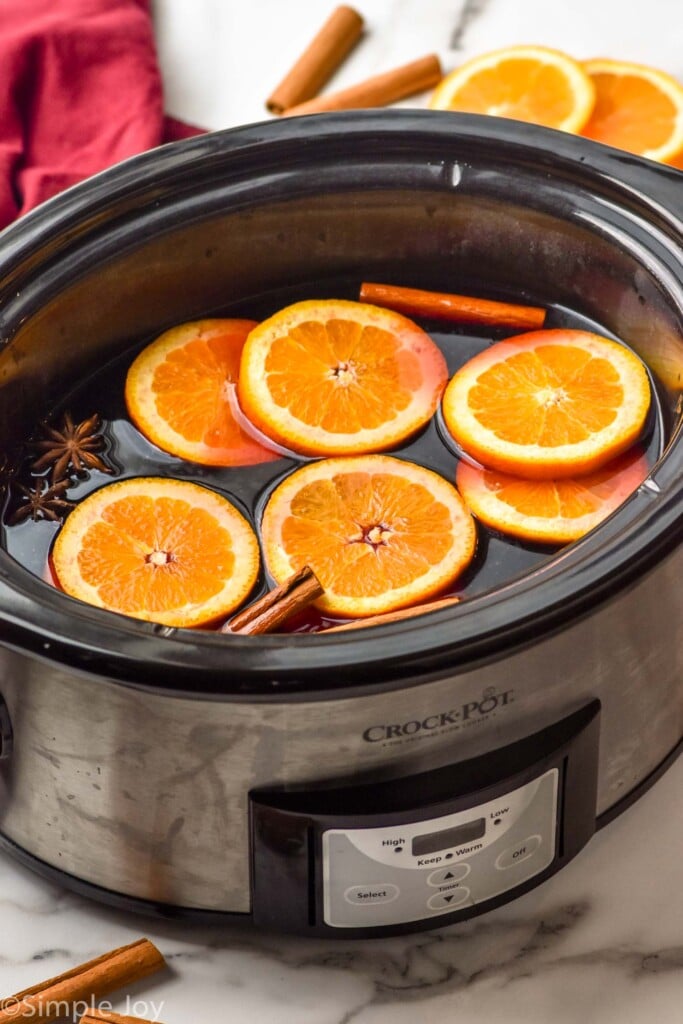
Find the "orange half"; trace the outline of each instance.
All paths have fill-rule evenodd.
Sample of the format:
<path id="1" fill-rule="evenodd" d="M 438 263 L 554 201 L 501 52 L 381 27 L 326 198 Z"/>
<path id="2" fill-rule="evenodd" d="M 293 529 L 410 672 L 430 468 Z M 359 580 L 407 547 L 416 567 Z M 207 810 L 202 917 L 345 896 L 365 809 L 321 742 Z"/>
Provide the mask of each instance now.
<path id="1" fill-rule="evenodd" d="M 221 466 L 246 465 L 274 460 L 279 456 L 261 444 L 246 432 L 235 413 L 237 407 L 235 391 L 242 349 L 248 334 L 256 325 L 255 320 L 211 319 L 182 324 L 164 333 L 140 353 L 129 369 L 125 386 L 125 398 L 132 421 L 145 436 L 165 452 L 196 463 Z"/>
<path id="2" fill-rule="evenodd" d="M 461 574 L 473 557 L 476 540 L 474 521 L 454 486 L 431 470 L 389 456 L 373 455 L 330 459 L 312 463 L 292 473 L 275 489 L 265 508 L 261 528 L 264 553 L 268 569 L 278 583 L 305 565 L 310 565 L 325 589 L 324 596 L 316 602 L 317 607 L 328 614 L 351 618 L 384 613 L 425 601 L 444 590 Z"/>
<path id="3" fill-rule="evenodd" d="M 435 412 L 447 380 L 447 365 L 439 349 L 419 326 L 396 312 L 366 304 L 343 300 L 312 300 L 291 305 L 260 324 L 250 333 L 243 352 L 238 389 L 240 403 L 247 417 L 265 434 L 290 450 L 309 455 L 332 455 L 374 452 L 394 447 L 422 427 Z"/>
<path id="4" fill-rule="evenodd" d="M 583 136 L 658 161 L 675 164 L 683 157 L 683 86 L 671 76 L 659 70 L 635 64 L 597 58 L 583 64 L 596 89 L 596 103 L 591 117 L 582 130 Z"/>
<path id="5" fill-rule="evenodd" d="M 650 404 L 649 378 L 643 363 L 633 352 L 617 342 L 585 331 L 558 329 L 530 332 L 496 344 L 469 360 L 452 378 L 443 397 L 443 415 L 450 434 L 466 453 L 488 468 L 530 479 L 556 479 L 578 476 L 598 469 L 632 445 L 641 434 Z"/>
<path id="6" fill-rule="evenodd" d="M 259 574 L 259 544 L 252 528 L 234 506 L 216 492 L 190 482 L 161 478 L 133 478 L 109 484 L 92 493 L 77 505 L 58 533 L 52 553 L 52 566 L 59 585 L 68 594 L 95 606 L 137 618 L 177 627 L 198 626 L 225 617 L 246 599 Z"/>
<path id="7" fill-rule="evenodd" d="M 456 481 L 465 502 L 480 521 L 496 530 L 524 540 L 554 544 L 563 544 L 576 540 L 597 526 L 623 503 L 647 477 L 649 470 L 647 460 L 639 447 L 618 457 L 603 468 L 581 477 L 558 480 L 525 480 L 498 472 L 475 467 L 463 461 L 458 465 Z"/>
<path id="8" fill-rule="evenodd" d="M 433 93 L 429 104 L 432 109 L 459 111 L 510 118 L 570 132 L 579 132 L 590 116 L 594 101 L 594 87 L 589 76 L 579 63 L 560 51 L 540 46 L 513 46 L 481 55 L 465 63 L 445 77 Z"/>

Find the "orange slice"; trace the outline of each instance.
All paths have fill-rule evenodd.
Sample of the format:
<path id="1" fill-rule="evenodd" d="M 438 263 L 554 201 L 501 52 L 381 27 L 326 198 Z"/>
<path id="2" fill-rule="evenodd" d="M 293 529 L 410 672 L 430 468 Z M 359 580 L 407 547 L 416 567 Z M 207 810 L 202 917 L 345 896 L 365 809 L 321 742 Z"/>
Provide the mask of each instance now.
<path id="1" fill-rule="evenodd" d="M 596 59 L 584 63 L 584 67 L 594 84 L 596 91 L 596 102 L 592 115 L 582 130 L 583 136 L 658 161 L 675 164 L 683 155 L 683 86 L 668 74 L 645 66 L 604 59 Z"/>
<path id="2" fill-rule="evenodd" d="M 570 132 L 579 132 L 589 119 L 594 103 L 594 88 L 590 78 L 580 64 L 562 52 L 539 46 L 513 46 L 482 55 L 467 62 L 446 76 L 436 89 L 429 102 L 430 108 L 492 115 L 516 119 Z"/>
<path id="3" fill-rule="evenodd" d="M 140 353 L 129 369 L 125 387 L 125 398 L 131 418 L 140 431 L 153 443 L 166 452 L 196 463 L 222 466 L 245 465 L 274 460 L 279 456 L 247 434 L 235 417 L 236 402 L 234 393 L 242 350 L 247 336 L 256 323 L 250 320 L 210 319 L 180 325 L 164 333 Z"/>
<path id="4" fill-rule="evenodd" d="M 314 570 L 326 592 L 315 604 L 326 613 L 352 618 L 388 612 L 426 600 L 448 587 L 469 564 L 475 549 L 475 527 L 471 516 L 453 485 L 431 470 L 389 456 L 375 455 L 330 459 L 306 465 L 286 478 L 274 491 L 265 508 L 262 523 L 262 539 L 267 567 L 278 583 L 306 564 Z"/>
<path id="5" fill-rule="evenodd" d="M 599 468 L 612 458 L 629 448 L 641 433 L 651 400 L 647 371 L 639 358 L 623 345 L 594 334 L 578 330 L 558 329 L 531 332 L 496 344 L 471 359 L 455 374 L 444 393 L 443 412 L 448 430 L 464 451 L 488 468 L 531 479 L 555 479 L 578 476 Z"/>
<path id="6" fill-rule="evenodd" d="M 461 461 L 457 470 L 457 484 L 467 505 L 480 521 L 492 528 L 520 539 L 544 543 L 563 544 L 576 540 L 607 518 L 646 478 L 649 470 L 647 461 L 639 447 L 617 457 L 603 468 L 581 477 L 558 480 L 525 480 L 495 471 L 482 469 Z"/>
<path id="7" fill-rule="evenodd" d="M 240 403 L 247 416 L 269 437 L 297 452 L 314 455 L 354 454 L 383 450 L 396 445 L 424 425 L 434 413 L 447 380 L 447 367 L 441 352 L 421 328 L 398 313 L 370 305 L 344 300 L 313 300 L 290 305 L 253 329 L 243 351 L 238 390 Z"/>
<path id="8" fill-rule="evenodd" d="M 232 504 L 215 492 L 190 482 L 161 478 L 134 478 L 113 483 L 92 493 L 78 504 L 58 533 L 52 555 L 52 566 L 60 586 L 70 595 L 95 606 L 137 618 L 179 627 L 198 626 L 226 616 L 247 597 L 259 573 L 259 546 L 252 528 Z"/>

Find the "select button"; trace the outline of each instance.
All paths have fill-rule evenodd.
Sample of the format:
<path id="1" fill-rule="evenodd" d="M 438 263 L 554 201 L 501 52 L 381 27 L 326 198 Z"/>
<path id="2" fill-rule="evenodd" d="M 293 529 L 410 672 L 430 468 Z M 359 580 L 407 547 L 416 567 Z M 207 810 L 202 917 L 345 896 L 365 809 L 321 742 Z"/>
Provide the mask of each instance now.
<path id="1" fill-rule="evenodd" d="M 427 884 L 432 887 L 436 887 L 449 886 L 459 882 L 467 876 L 471 869 L 469 864 L 465 863 L 460 863 L 449 867 L 434 871 L 427 877 Z"/>
<path id="2" fill-rule="evenodd" d="M 374 885 L 360 885 L 347 888 L 344 893 L 344 899 L 349 903 L 357 906 L 382 904 L 391 902 L 399 896 L 400 891 L 397 885 L 389 883 L 379 883 Z"/>

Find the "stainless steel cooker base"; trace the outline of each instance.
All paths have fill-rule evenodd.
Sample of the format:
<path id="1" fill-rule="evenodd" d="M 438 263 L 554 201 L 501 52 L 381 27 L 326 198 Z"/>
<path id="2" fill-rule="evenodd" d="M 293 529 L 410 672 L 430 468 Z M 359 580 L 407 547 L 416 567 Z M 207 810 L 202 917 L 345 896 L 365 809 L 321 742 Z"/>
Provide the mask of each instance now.
<path id="1" fill-rule="evenodd" d="M 214 911 L 179 907 L 138 899 L 97 886 L 67 873 L 35 857 L 0 833 L 0 848 L 18 863 L 54 884 L 61 886 L 87 899 L 125 912 L 147 917 L 219 927 L 238 926 L 245 928 L 253 925 L 252 914 Z M 595 831 L 599 831 L 628 809 L 655 784 L 683 753 L 683 739 L 649 776 L 608 811 L 604 812 L 595 822 Z M 485 913 L 508 901 L 504 898 L 484 908 L 470 908 L 456 911 L 437 922 L 442 926 Z M 380 937 L 434 929 L 435 921 L 427 919 L 420 923 L 413 923 L 382 930 Z M 528 890 L 535 888 L 537 883 L 531 882 L 528 886 Z"/>

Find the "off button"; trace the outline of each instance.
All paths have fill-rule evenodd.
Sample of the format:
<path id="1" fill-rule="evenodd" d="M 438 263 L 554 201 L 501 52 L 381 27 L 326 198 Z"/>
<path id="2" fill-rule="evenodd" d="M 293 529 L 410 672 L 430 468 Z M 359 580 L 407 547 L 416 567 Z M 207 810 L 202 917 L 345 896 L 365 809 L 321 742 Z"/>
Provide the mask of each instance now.
<path id="1" fill-rule="evenodd" d="M 347 888 L 344 893 L 344 898 L 347 902 L 356 906 L 382 904 L 391 902 L 399 896 L 400 890 L 396 885 L 389 883 L 379 883 L 375 885 L 360 885 Z"/>
<path id="2" fill-rule="evenodd" d="M 531 836 L 502 852 L 495 861 L 495 867 L 499 870 L 505 870 L 514 866 L 532 857 L 540 847 L 542 843 L 542 837 L 536 834 Z"/>

